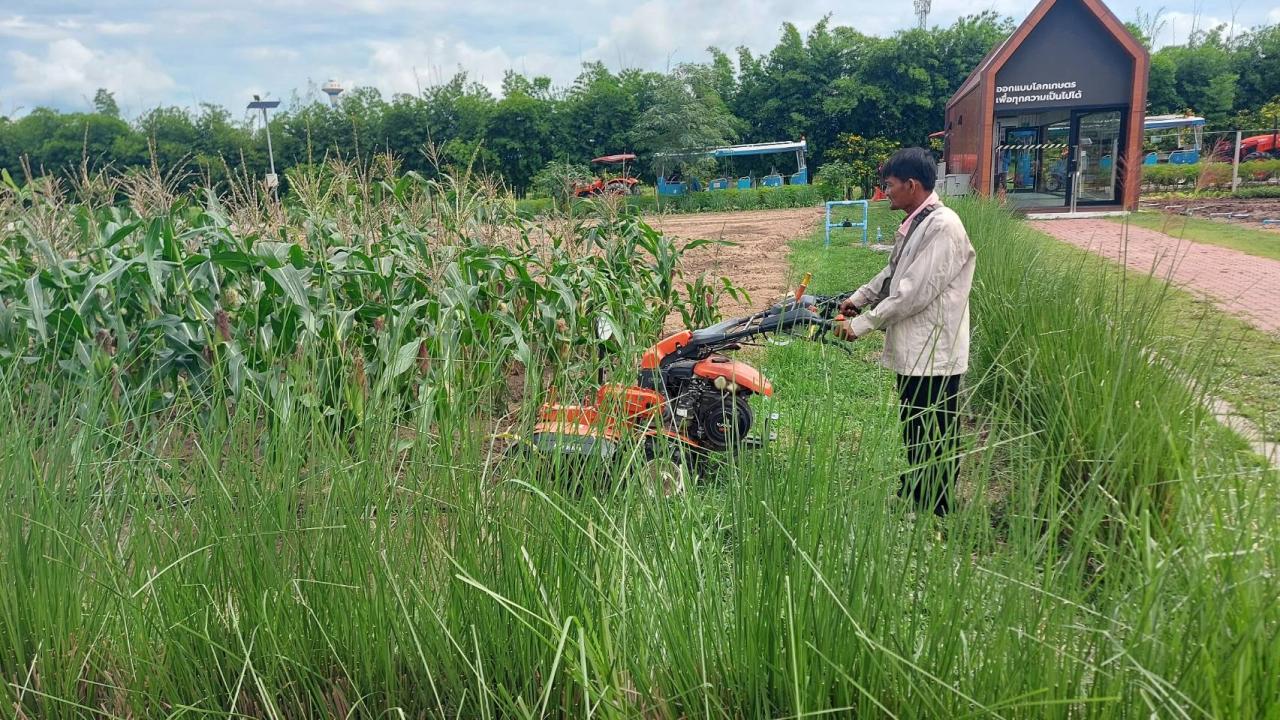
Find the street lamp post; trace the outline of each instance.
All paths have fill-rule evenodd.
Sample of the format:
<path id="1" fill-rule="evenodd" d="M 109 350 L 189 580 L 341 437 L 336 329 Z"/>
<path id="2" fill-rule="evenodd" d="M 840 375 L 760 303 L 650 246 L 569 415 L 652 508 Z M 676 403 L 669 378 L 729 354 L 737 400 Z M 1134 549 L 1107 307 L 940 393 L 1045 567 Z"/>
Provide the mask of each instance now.
<path id="1" fill-rule="evenodd" d="M 272 145 L 267 110 L 276 108 L 280 104 L 280 100 L 263 100 L 255 93 L 253 101 L 248 104 L 247 109 L 252 110 L 261 110 L 264 122 L 264 128 L 266 132 L 269 157 L 269 165 L 270 171 L 266 178 L 267 185 L 275 192 L 278 185 L 278 178 L 275 171 Z"/>

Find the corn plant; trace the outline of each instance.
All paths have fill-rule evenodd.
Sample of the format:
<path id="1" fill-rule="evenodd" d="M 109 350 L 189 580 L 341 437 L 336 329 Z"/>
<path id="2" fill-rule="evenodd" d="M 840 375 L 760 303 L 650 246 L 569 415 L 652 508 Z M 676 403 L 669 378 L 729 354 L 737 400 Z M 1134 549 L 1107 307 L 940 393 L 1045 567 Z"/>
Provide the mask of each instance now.
<path id="1" fill-rule="evenodd" d="M 5 188 L 25 208 L 9 216 L 11 229 L 0 246 L 0 356 L 65 376 L 72 385 L 101 387 L 152 410 L 172 402 L 181 387 L 200 395 L 216 385 L 237 399 L 249 391 L 287 406 L 296 400 L 317 405 L 344 422 L 363 420 L 372 392 L 380 408 L 399 411 L 424 403 L 423 391 L 439 402 L 478 402 L 477 392 L 512 367 L 572 362 L 591 341 L 594 316 L 604 313 L 631 340 L 653 337 L 668 314 L 679 311 L 688 321 L 707 321 L 715 310 L 705 304 L 704 279 L 683 282 L 680 256 L 707 241 L 678 244 L 626 214 L 593 225 L 575 224 L 550 237 L 508 214 L 504 201 L 450 180 L 429 182 L 413 174 L 355 178 L 341 168 L 327 175 L 298 176 L 305 196 L 285 209 L 283 222 L 249 219 L 210 192 L 178 198 L 162 212 L 144 216 L 130 208 L 71 205 L 74 233 L 61 247 L 52 243 L 30 223 L 40 197 L 5 177 Z M 327 358 L 301 388 L 289 378 L 289 362 L 304 355 Z"/>

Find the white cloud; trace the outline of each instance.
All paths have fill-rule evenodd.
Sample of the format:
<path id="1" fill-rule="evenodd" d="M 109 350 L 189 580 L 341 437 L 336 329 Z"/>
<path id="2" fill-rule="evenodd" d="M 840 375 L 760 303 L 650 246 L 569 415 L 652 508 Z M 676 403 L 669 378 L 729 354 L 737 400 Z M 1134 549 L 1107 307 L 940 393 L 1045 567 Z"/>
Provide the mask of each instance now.
<path id="1" fill-rule="evenodd" d="M 1174 45 L 1186 43 L 1192 30 L 1207 31 L 1221 24 L 1229 24 L 1229 20 L 1213 16 L 1176 11 L 1163 13 L 1162 19 L 1165 24 L 1152 44 L 1158 48 L 1167 45 Z M 1237 21 L 1237 33 L 1245 29 L 1244 25 Z"/>
<path id="2" fill-rule="evenodd" d="M 529 54 L 513 58 L 498 45 L 482 48 L 446 35 L 438 35 L 433 38 L 367 42 L 371 55 L 367 69 L 358 82 L 392 93 L 416 93 L 419 88 L 447 81 L 460 68 L 466 70 L 470 78 L 485 85 L 495 92 L 500 88 L 503 76 L 509 68 L 531 75 L 550 74 L 565 67 L 564 59 L 542 54 Z"/>
<path id="3" fill-rule="evenodd" d="M 147 32 L 150 28 L 149 24 L 138 22 L 97 21 L 88 21 L 82 16 L 61 17 L 51 22 L 32 21 L 23 16 L 14 15 L 0 20 L 0 36 L 7 36 L 29 41 L 48 41 L 66 38 L 79 34 L 90 33 L 107 36 L 137 35 Z"/>
<path id="4" fill-rule="evenodd" d="M 533 6 L 523 9 L 515 26 L 492 26 L 488 34 L 467 31 L 466 27 L 430 30 L 435 23 L 419 6 L 398 16 L 397 27 L 412 37 L 366 40 L 358 45 L 368 50 L 314 65 L 314 74 L 355 78 L 351 85 L 373 85 L 386 93 L 409 92 L 445 81 L 460 68 L 497 93 L 507 69 L 530 75 L 547 75 L 560 85 L 570 83 L 580 71 L 579 60 L 602 60 L 609 68 L 636 67 L 660 71 L 680 63 L 707 61 L 707 47 L 719 47 L 732 55 L 737 46 L 746 46 L 759 53 L 769 51 L 778 41 L 784 21 L 794 23 L 803 35 L 830 10 L 829 0 L 740 0 L 728 3 L 684 2 L 677 0 L 644 0 L 627 8 L 598 0 L 585 0 L 572 11 L 564 6 Z M 832 25 L 850 25 L 867 34 L 887 34 L 915 22 L 910 4 L 902 4 L 878 13 L 862 13 L 848 6 L 832 13 Z M 964 0 L 935 0 L 935 18 L 939 24 L 949 24 L 957 14 L 974 11 Z M 403 0 L 328 0 L 320 6 L 374 9 Z M 503 4 L 476 0 L 467 7 L 467 18 L 503 15 Z M 1001 11 L 1016 12 L 1016 6 L 1035 0 L 989 0 Z M 342 59 L 364 56 L 363 66 Z M 298 60 L 307 62 L 312 53 L 303 52 Z M 450 17 L 456 22 L 460 16 L 455 9 Z"/>
<path id="5" fill-rule="evenodd" d="M 230 34 L 248 32 L 259 28 L 261 21 L 251 8 L 240 7 L 234 2 L 219 2 L 187 6 L 176 3 L 158 8 L 145 14 L 144 19 L 155 27 L 164 29 L 164 33 L 156 33 L 151 42 L 159 45 L 169 41 L 175 41 L 185 48 L 194 46 L 216 48 L 216 52 L 224 52 L 224 41 Z"/>
<path id="6" fill-rule="evenodd" d="M 66 33 L 54 25 L 30 21 L 22 16 L 15 15 L 0 20 L 0 36 L 6 36 L 31 41 L 42 41 L 56 38 Z"/>
<path id="7" fill-rule="evenodd" d="M 8 58 L 12 67 L 12 96 L 35 102 L 65 100 L 69 98 L 91 98 L 98 87 L 114 92 L 119 104 L 139 107 L 164 101 L 164 93 L 174 88 L 175 82 L 145 53 L 130 51 L 100 51 L 92 49 L 75 39 L 65 38 L 48 43 L 43 56 L 39 57 L 20 51 L 9 51 Z"/>
<path id="8" fill-rule="evenodd" d="M 832 26 L 848 26 L 864 34 L 886 36 L 898 30 L 913 27 L 917 22 L 910 2 L 876 3 L 869 0 L 847 0 L 840 4 L 827 0 L 741 0 L 726 3 L 686 2 L 679 0 L 644 0 L 619 12 L 613 7 L 606 8 L 605 33 L 596 32 L 594 43 L 586 54 L 611 66 L 621 63 L 657 70 L 665 69 L 669 55 L 673 64 L 706 61 L 706 47 L 714 46 L 731 54 L 739 46 L 749 47 L 758 54 L 770 51 L 780 39 L 783 22 L 790 22 L 805 36 L 823 16 L 830 14 Z M 928 25 L 949 25 L 960 16 L 990 10 L 1022 20 L 1035 4 L 1035 0 L 984 0 L 980 6 L 969 0 L 933 0 Z"/>
<path id="9" fill-rule="evenodd" d="M 329 13 L 351 13 L 380 14 L 392 10 L 410 10 L 416 12 L 428 11 L 433 13 L 446 12 L 451 9 L 456 10 L 456 6 L 437 0 L 431 2 L 412 0 L 277 0 L 276 7 L 302 7 L 314 12 Z"/>
<path id="10" fill-rule="evenodd" d="M 1038 3 L 1034 0 L 989 0 L 979 3 L 972 0 L 933 0 L 929 17 L 929 25 L 947 25 L 960 16 L 976 14 L 988 10 L 993 10 L 1001 15 L 1012 17 L 1016 23 L 1021 23 Z M 909 4 L 904 2 L 902 6 L 906 12 L 907 23 L 914 26 L 914 13 Z M 1115 2 L 1109 3 L 1113 11 L 1118 11 Z"/>
<path id="11" fill-rule="evenodd" d="M 793 22 L 804 33 L 826 12 L 822 3 L 805 0 L 786 4 L 765 0 L 727 4 L 674 2 L 670 0 L 647 0 L 608 20 L 607 33 L 596 37 L 594 46 L 586 52 L 587 57 L 600 60 L 611 66 L 636 66 L 663 71 L 669 61 L 672 66 L 684 62 L 706 61 L 706 48 L 714 46 L 731 53 L 737 46 L 747 46 L 757 50 L 766 50 L 774 45 L 779 37 L 784 19 Z"/>
<path id="12" fill-rule="evenodd" d="M 143 34 L 151 30 L 151 26 L 145 23 L 135 22 L 116 22 L 106 21 L 96 23 L 91 26 L 94 31 L 99 34 L 117 36 Z"/>
<path id="13" fill-rule="evenodd" d="M 294 62 L 301 58 L 301 53 L 295 49 L 266 46 L 255 46 L 240 49 L 237 53 L 239 56 L 251 61 L 269 63 Z"/>

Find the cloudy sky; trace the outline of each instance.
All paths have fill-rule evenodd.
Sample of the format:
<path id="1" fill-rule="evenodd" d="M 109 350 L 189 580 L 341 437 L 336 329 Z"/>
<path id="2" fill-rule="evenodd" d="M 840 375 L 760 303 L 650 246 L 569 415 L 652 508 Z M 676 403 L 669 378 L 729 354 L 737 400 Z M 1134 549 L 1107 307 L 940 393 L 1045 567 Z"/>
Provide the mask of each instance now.
<path id="1" fill-rule="evenodd" d="M 558 84 L 572 81 L 582 60 L 603 60 L 610 68 L 635 67 L 660 70 L 674 63 L 706 60 L 705 47 L 771 49 L 783 22 L 790 20 L 804 30 L 828 12 L 836 22 L 873 34 L 886 34 L 915 23 L 909 0 L 634 0 L 628 4 L 612 0 L 538 3 L 497 0 L 262 0 L 5 0 L 0 6 L 0 115 L 20 115 L 41 104 L 65 110 L 87 109 L 96 87 L 112 89 L 126 117 L 160 104 L 191 105 L 211 101 L 236 110 L 255 92 L 285 99 L 335 78 L 346 86 L 374 85 L 386 93 L 407 91 L 441 81 L 461 66 L 475 79 L 496 89 L 506 69 L 551 76 Z M 1280 0 L 1109 0 L 1112 8 L 1123 21 L 1133 19 L 1137 8 L 1165 7 L 1167 23 L 1159 42 L 1183 42 L 1198 11 L 1203 26 L 1234 19 L 1239 27 L 1280 22 Z M 948 24 L 959 15 L 992 9 L 1021 21 L 1035 0 L 934 0 L 930 24 Z"/>

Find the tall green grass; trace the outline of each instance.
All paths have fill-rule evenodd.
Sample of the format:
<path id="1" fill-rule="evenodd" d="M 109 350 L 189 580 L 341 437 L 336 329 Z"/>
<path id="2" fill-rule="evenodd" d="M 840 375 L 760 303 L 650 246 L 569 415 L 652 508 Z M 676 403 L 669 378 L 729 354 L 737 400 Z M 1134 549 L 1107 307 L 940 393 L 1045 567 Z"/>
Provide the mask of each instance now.
<path id="1" fill-rule="evenodd" d="M 696 490 L 669 499 L 649 492 L 637 463 L 622 461 L 608 489 L 577 493 L 535 464 L 504 461 L 489 416 L 472 403 L 439 403 L 428 426 L 413 427 L 375 403 L 364 421 L 336 429 L 321 405 L 298 403 L 288 412 L 252 393 L 218 407 L 180 391 L 164 408 L 144 410 L 96 386 L 60 384 L 43 369 L 10 363 L 0 392 L 0 664 L 6 707 L 19 717 L 145 717 L 207 714 L 258 717 L 1077 717 L 1263 717 L 1277 714 L 1277 548 L 1270 480 L 1209 430 L 1194 401 L 1140 349 L 1101 348 L 1120 339 L 1162 348 L 1151 298 L 1132 298 L 1100 277 L 1040 264 L 1034 240 L 998 209 L 962 205 L 984 267 L 975 296 L 975 344 L 982 349 L 972 378 L 964 494 L 978 497 L 944 525 L 913 519 L 889 497 L 902 463 L 891 378 L 873 365 L 874 338 L 853 359 L 811 342 L 768 347 L 757 355 L 779 392 L 759 409 L 779 413 L 777 442 L 734 460 Z M 816 290 L 844 289 L 878 269 L 886 256 L 814 239 L 796 245 L 796 266 L 817 271 Z M 592 368 L 559 366 L 554 377 L 526 376 L 524 389 L 588 387 Z M 280 372 L 308 378 L 330 361 L 316 345 L 281 361 Z M 501 393 L 510 379 L 477 373 L 476 398 Z M 455 360 L 461 377 L 483 354 Z M 613 371 L 623 378 L 631 358 L 620 357 Z"/>
<path id="2" fill-rule="evenodd" d="M 1217 355 L 1236 347 L 1224 330 L 1205 320 L 1189 338 L 1161 277 L 1133 281 L 1122 268 L 1060 250 L 995 204 L 954 200 L 978 252 L 978 272 L 972 299 L 974 353 L 965 391 L 967 427 L 961 494 L 969 499 L 964 524 L 985 516 L 997 551 L 990 558 L 1029 563 L 1005 578 L 1110 618 L 1145 617 L 1140 631 L 1119 644 L 1139 641 L 1145 651 L 1160 650 L 1153 663 L 1185 668 L 1200 663 L 1202 675 L 1171 681 L 1188 695 L 1167 694 L 1171 705 L 1158 714 L 1197 714 L 1196 707 L 1218 717 L 1276 714 L 1276 684 L 1254 671 L 1276 655 L 1280 589 L 1271 574 L 1278 554 L 1274 531 L 1276 473 L 1209 417 L 1201 403 L 1215 391 Z M 882 267 L 886 256 L 840 245 L 824 251 L 819 237 L 795 245 L 793 260 L 798 270 L 816 269 L 814 287 L 822 293 L 853 289 Z M 878 386 L 850 378 L 848 370 L 822 380 L 851 390 L 830 400 L 840 417 L 857 416 L 843 402 L 860 395 L 875 398 L 874 423 L 887 422 L 883 410 L 896 404 L 890 373 L 862 367 L 880 379 Z M 879 337 L 859 341 L 859 360 L 870 363 L 879 354 Z M 888 467 L 880 493 L 891 493 L 898 468 Z M 983 544 L 952 532 L 948 542 Z M 770 351 L 771 356 L 805 352 L 790 347 Z M 798 363 L 809 374 L 817 363 L 807 357 Z M 1241 677 L 1259 685 L 1241 692 Z"/>

